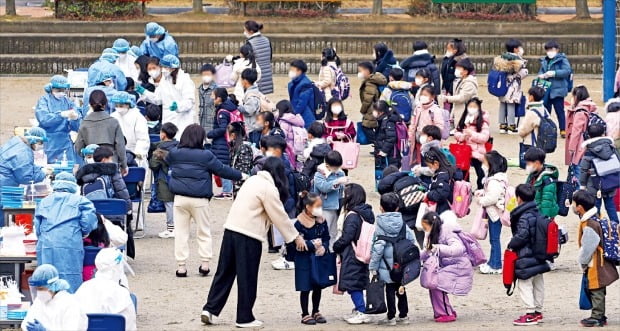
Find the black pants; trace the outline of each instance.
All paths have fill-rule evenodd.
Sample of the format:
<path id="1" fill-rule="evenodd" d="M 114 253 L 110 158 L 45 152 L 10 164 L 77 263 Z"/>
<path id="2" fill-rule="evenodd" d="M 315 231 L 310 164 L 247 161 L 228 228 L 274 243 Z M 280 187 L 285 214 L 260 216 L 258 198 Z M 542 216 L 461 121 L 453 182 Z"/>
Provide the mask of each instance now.
<path id="1" fill-rule="evenodd" d="M 396 298 L 398 298 L 398 305 L 399 317 L 402 318 L 406 317 L 408 313 L 408 306 L 407 297 L 405 291 L 402 295 L 398 293 L 398 290 L 401 285 L 398 283 L 388 283 L 385 285 L 386 297 L 386 303 L 388 311 L 387 316 L 388 319 L 393 319 L 396 315 Z"/>
<path id="2" fill-rule="evenodd" d="M 256 299 L 257 287 L 257 281 L 262 249 L 262 245 L 260 241 L 230 230 L 225 230 L 224 233 L 216 272 L 209 291 L 207 302 L 202 309 L 219 316 L 227 300 L 236 277 L 237 281 L 238 296 L 236 323 L 248 323 L 255 320 L 252 311 Z"/>
<path id="3" fill-rule="evenodd" d="M 319 312 L 319 308 L 321 297 L 321 289 L 317 288 L 312 290 L 312 315 L 313 315 Z M 309 315 L 308 311 L 309 297 L 310 291 L 300 291 L 300 301 L 302 312 L 302 317 Z"/>
<path id="4" fill-rule="evenodd" d="M 364 133 L 367 138 L 368 144 L 374 144 L 375 142 L 375 137 L 376 129 L 374 128 L 370 128 L 362 126 L 363 133 Z"/>
<path id="5" fill-rule="evenodd" d="M 475 170 L 477 178 L 477 189 L 479 190 L 484 188 L 483 185 L 483 179 L 485 176 L 484 172 L 482 169 L 482 163 L 479 159 L 472 158 L 471 161 L 471 165 Z"/>

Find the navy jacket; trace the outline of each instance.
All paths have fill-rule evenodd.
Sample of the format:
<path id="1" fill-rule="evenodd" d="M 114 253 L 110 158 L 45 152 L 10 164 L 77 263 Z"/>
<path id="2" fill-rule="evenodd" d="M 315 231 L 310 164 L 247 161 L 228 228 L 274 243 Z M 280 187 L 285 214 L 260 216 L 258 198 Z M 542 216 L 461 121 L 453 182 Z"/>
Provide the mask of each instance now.
<path id="1" fill-rule="evenodd" d="M 227 128 L 231 121 L 231 117 L 229 112 L 237 110 L 237 106 L 229 99 L 220 105 L 215 117 L 213 129 L 207 133 L 207 137 L 213 140 L 212 141 L 211 150 L 218 160 L 225 165 L 230 165 L 230 151 L 228 143 L 226 139 Z"/>
<path id="2" fill-rule="evenodd" d="M 387 78 L 389 78 L 389 74 L 393 66 L 397 65 L 397 61 L 395 57 L 392 50 L 388 50 L 381 59 L 377 59 L 376 64 L 375 72 L 377 72 L 381 73 Z"/>
<path id="3" fill-rule="evenodd" d="M 535 252 L 546 252 L 546 241 L 536 241 L 536 232 L 545 230 L 537 228 L 543 223 L 538 221 L 539 219 L 546 216 L 541 215 L 534 200 L 530 202 L 526 202 L 516 207 L 511 213 L 511 228 L 513 236 L 507 247 L 518 253 L 518 259 L 515 265 L 517 278 L 522 279 L 526 279 L 535 275 L 549 271 L 549 267 L 545 260 L 545 256 L 536 256 Z"/>
<path id="4" fill-rule="evenodd" d="M 315 110 L 313 106 L 314 104 L 314 97 L 313 82 L 304 74 L 301 75 L 291 80 L 288 84 L 288 90 L 290 102 L 293 106 L 295 114 L 299 114 L 304 119 L 305 129 L 309 128 L 312 123 L 316 121 Z"/>
<path id="5" fill-rule="evenodd" d="M 429 53 L 425 53 L 421 54 L 415 54 L 408 58 L 404 60 L 400 63 L 401 68 L 405 71 L 405 79 L 410 82 L 413 82 L 415 79 L 415 72 L 416 72 L 422 69 L 427 69 L 430 71 L 431 75 L 430 81 L 433 85 L 436 95 L 439 95 L 441 92 L 440 77 L 440 73 L 438 68 L 435 62 L 435 56 Z M 407 75 L 410 71 L 412 75 Z"/>
<path id="6" fill-rule="evenodd" d="M 449 173 L 445 171 L 443 171 L 435 174 L 432 179 L 427 196 L 428 200 L 432 201 L 437 203 L 436 213 L 440 214 L 445 211 L 450 209 L 450 205 L 448 204 L 452 202 L 453 187 L 451 183 L 451 179 Z"/>
<path id="7" fill-rule="evenodd" d="M 173 194 L 197 198 L 205 198 L 209 199 L 213 196 L 212 187 L 212 173 L 224 179 L 228 179 L 237 181 L 242 178 L 242 174 L 237 170 L 225 165 L 217 159 L 215 155 L 209 150 L 201 149 L 180 148 L 176 147 L 169 152 L 165 160 L 169 167 L 171 176 L 168 184 L 170 190 Z"/>

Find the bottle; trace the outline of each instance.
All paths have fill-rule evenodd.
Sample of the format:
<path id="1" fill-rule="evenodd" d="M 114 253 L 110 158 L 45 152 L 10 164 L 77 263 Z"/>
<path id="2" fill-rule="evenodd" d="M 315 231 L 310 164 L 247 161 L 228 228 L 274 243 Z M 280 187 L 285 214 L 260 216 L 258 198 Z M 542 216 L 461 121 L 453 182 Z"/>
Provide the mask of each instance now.
<path id="1" fill-rule="evenodd" d="M 7 301 L 5 300 L 0 300 L 0 320 L 7 320 L 8 318 L 8 308 Z"/>
<path id="2" fill-rule="evenodd" d="M 61 163 L 61 167 L 68 167 L 68 165 L 67 152 L 65 151 L 64 150 L 63 155 Z"/>

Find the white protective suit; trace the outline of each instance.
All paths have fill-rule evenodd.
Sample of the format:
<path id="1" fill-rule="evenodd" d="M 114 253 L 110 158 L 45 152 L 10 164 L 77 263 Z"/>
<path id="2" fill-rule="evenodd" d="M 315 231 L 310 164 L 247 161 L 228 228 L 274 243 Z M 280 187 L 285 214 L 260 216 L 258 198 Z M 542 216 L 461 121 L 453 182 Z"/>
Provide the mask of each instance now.
<path id="1" fill-rule="evenodd" d="M 137 108 L 131 108 L 125 115 L 121 115 L 118 111 L 112 112 L 111 117 L 117 119 L 121 127 L 122 132 L 126 139 L 126 150 L 129 150 L 136 154 L 139 166 L 143 167 L 147 167 L 146 159 L 150 146 L 150 142 L 147 123 L 145 118 Z"/>
<path id="2" fill-rule="evenodd" d="M 136 57 L 128 53 L 124 53 L 126 54 L 121 54 L 115 63 L 121 70 L 127 78 L 132 78 L 136 83 L 139 75 L 139 72 L 135 65 Z"/>
<path id="3" fill-rule="evenodd" d="M 34 303 L 30 308 L 24 320 L 21 325 L 22 330 L 26 331 L 29 322 L 34 322 L 35 319 L 39 321 L 42 326 L 48 331 L 56 331 L 73 330 L 78 331 L 87 330 L 88 326 L 88 319 L 85 312 L 75 296 L 63 290 L 58 292 L 47 304 L 39 299 L 35 299 Z"/>

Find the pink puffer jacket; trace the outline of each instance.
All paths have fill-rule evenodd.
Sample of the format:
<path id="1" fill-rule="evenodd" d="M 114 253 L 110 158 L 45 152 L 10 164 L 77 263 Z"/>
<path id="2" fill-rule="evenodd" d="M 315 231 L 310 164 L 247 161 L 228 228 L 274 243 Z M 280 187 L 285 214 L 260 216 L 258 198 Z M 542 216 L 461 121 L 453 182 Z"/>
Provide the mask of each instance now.
<path id="1" fill-rule="evenodd" d="M 576 106 L 568 108 L 566 112 L 566 132 L 565 155 L 565 165 L 578 164 L 586 150 L 581 146 L 583 142 L 583 134 L 587 129 L 589 118 L 587 112 L 597 113 L 597 105 L 589 98 L 580 102 Z"/>
<path id="2" fill-rule="evenodd" d="M 472 147 L 472 157 L 481 161 L 482 161 L 486 152 L 486 148 L 484 144 L 488 142 L 490 135 L 489 122 L 489 118 L 488 113 L 482 111 L 483 120 L 483 124 L 480 132 L 477 132 L 475 123 L 471 123 L 465 126 L 465 128 L 461 131 L 457 130 L 454 135 L 455 139 L 459 142 L 465 142 Z M 465 134 L 466 130 L 470 132 L 470 136 Z"/>

